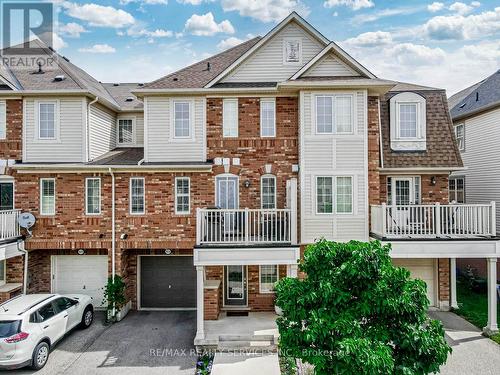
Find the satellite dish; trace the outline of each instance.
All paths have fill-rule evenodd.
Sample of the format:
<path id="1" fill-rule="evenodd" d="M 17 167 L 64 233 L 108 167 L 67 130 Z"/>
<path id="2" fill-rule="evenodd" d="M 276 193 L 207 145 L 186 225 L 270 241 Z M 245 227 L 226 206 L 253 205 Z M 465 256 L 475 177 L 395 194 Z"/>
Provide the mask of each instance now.
<path id="1" fill-rule="evenodd" d="M 33 214 L 29 213 L 21 213 L 18 217 L 18 222 L 19 226 L 28 230 L 35 224 L 36 220 Z"/>

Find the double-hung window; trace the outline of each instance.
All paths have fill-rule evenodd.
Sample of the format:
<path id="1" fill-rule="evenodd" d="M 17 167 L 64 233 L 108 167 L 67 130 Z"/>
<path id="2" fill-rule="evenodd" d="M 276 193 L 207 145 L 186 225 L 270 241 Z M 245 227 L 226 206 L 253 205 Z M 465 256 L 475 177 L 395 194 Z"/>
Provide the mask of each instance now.
<path id="1" fill-rule="evenodd" d="M 55 178 L 41 178 L 40 181 L 40 215 L 55 215 Z"/>
<path id="2" fill-rule="evenodd" d="M 278 265 L 260 265 L 260 293 L 270 293 L 274 292 L 274 288 L 277 281 L 279 277 L 278 272 Z"/>
<path id="3" fill-rule="evenodd" d="M 118 119 L 118 144 L 121 145 L 129 145 L 134 143 L 134 120 L 132 119 Z"/>
<path id="4" fill-rule="evenodd" d="M 260 129 L 261 137 L 276 137 L 276 105 L 274 97 L 267 99 L 260 99 Z"/>
<path id="5" fill-rule="evenodd" d="M 223 99 L 223 137 L 238 137 L 238 99 Z"/>
<path id="6" fill-rule="evenodd" d="M 145 213 L 145 179 L 142 177 L 134 177 L 130 179 L 130 213 L 139 215 Z"/>
<path id="7" fill-rule="evenodd" d="M 101 214 L 101 178 L 86 178 L 86 215 L 97 215 Z"/>
<path id="8" fill-rule="evenodd" d="M 189 177 L 176 177 L 175 180 L 175 214 L 190 214 L 190 181 Z"/>
<path id="9" fill-rule="evenodd" d="M 465 178 L 463 177 L 453 177 L 449 179 L 449 200 L 450 202 L 459 203 L 465 203 Z"/>
<path id="10" fill-rule="evenodd" d="M 316 182 L 316 200 L 317 212 L 318 214 L 333 213 L 333 177 L 317 177 Z"/>
<path id="11" fill-rule="evenodd" d="M 316 98 L 316 134 L 349 134 L 353 132 L 353 95 L 318 95 Z"/>
<path id="12" fill-rule="evenodd" d="M 0 101 L 0 139 L 6 139 L 6 102 L 4 101 Z"/>
<path id="13" fill-rule="evenodd" d="M 399 117 L 399 138 L 417 138 L 417 103 L 401 103 L 398 105 Z"/>
<path id="14" fill-rule="evenodd" d="M 353 213 L 353 190 L 352 177 L 346 176 L 337 176 L 336 179 L 336 213 Z"/>
<path id="15" fill-rule="evenodd" d="M 276 177 L 271 175 L 266 175 L 261 177 L 261 205 L 263 209 L 276 209 Z"/>
<path id="16" fill-rule="evenodd" d="M 14 208 L 14 182 L 12 181 L 0 181 L 0 211 L 11 210 L 15 209 Z"/>
<path id="17" fill-rule="evenodd" d="M 173 101 L 173 110 L 174 132 L 174 138 L 191 138 L 191 103 L 188 101 Z"/>
<path id="18" fill-rule="evenodd" d="M 461 124 L 457 124 L 454 129 L 455 129 L 455 134 L 457 142 L 458 147 L 460 151 L 464 151 L 465 149 L 465 132 L 464 125 L 463 123 Z"/>
<path id="19" fill-rule="evenodd" d="M 329 214 L 334 213 L 334 202 L 335 204 L 335 213 L 340 214 L 353 213 L 353 180 L 351 176 L 338 176 L 334 177 L 330 176 L 321 176 L 316 178 L 316 212 L 319 214 Z"/>
<path id="20" fill-rule="evenodd" d="M 38 131 L 39 139 L 53 140 L 57 138 L 56 113 L 57 106 L 55 102 L 38 102 Z"/>

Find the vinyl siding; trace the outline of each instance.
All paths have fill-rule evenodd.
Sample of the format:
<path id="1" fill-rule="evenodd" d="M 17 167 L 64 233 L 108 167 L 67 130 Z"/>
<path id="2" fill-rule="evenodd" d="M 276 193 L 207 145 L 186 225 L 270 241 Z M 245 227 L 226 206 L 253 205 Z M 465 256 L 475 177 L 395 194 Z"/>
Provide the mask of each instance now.
<path id="1" fill-rule="evenodd" d="M 466 202 L 473 204 L 488 203 L 492 201 L 496 201 L 496 215 L 497 233 L 500 233 L 500 155 L 499 151 L 500 129 L 500 108 L 481 114 L 469 119 L 455 122 L 455 124 L 465 124 L 465 150 L 461 154 L 464 165 L 467 169 L 463 171 L 453 173 L 453 176 L 465 176 Z"/>
<path id="2" fill-rule="evenodd" d="M 225 78 L 222 82 L 276 82 L 285 81 L 320 52 L 324 47 L 321 43 L 312 36 L 296 23 L 292 22 L 286 26 L 250 57 Z M 298 65 L 289 65 L 283 64 L 283 43 L 286 38 L 302 40 L 302 62 Z"/>
<path id="3" fill-rule="evenodd" d="M 135 143 L 131 145 L 127 145 L 124 147 L 143 147 L 144 143 L 144 114 L 141 112 L 137 112 L 133 113 L 119 114 L 116 121 L 116 133 L 119 119 L 135 118 L 135 130 L 134 128 L 135 136 Z M 118 144 L 117 142 L 117 147 L 121 147 Z M 117 135 L 114 136 L 117 137 Z"/>
<path id="4" fill-rule="evenodd" d="M 204 97 L 178 98 L 174 100 L 185 100 L 192 101 L 192 128 L 193 134 L 191 139 L 177 139 L 173 138 L 173 125 L 171 119 L 171 112 L 172 98 L 168 97 L 148 97 L 145 103 L 145 111 L 147 114 L 147 119 L 145 139 L 146 144 L 145 147 L 146 153 L 145 158 L 147 162 L 183 162 L 206 161 L 206 144 L 204 125 L 205 121 L 206 101 Z"/>
<path id="5" fill-rule="evenodd" d="M 360 75 L 331 54 L 330 54 L 323 57 L 303 74 L 303 76 L 308 77 L 335 76 L 358 76 Z"/>
<path id="6" fill-rule="evenodd" d="M 26 98 L 24 101 L 24 129 L 23 136 L 25 137 L 24 162 L 80 162 L 84 161 L 85 155 L 85 146 L 86 99 L 77 97 L 59 98 L 42 97 L 40 98 Z M 59 135 L 57 140 L 38 140 L 38 130 L 36 104 L 39 101 L 58 101 L 59 105 Z"/>
<path id="7" fill-rule="evenodd" d="M 90 108 L 90 158 L 91 160 L 96 158 L 115 148 L 116 144 L 116 115 L 111 111 L 99 104 L 93 104 Z"/>
<path id="8" fill-rule="evenodd" d="M 362 240 L 368 240 L 367 219 L 367 150 L 367 129 L 366 110 L 367 97 L 365 91 L 332 91 L 327 94 L 352 94 L 354 98 L 354 134 L 337 135 L 323 134 L 315 134 L 314 104 L 316 92 L 303 91 L 301 95 L 300 138 L 301 136 L 300 151 L 301 211 L 301 240 L 304 245 L 322 237 L 333 240 L 346 241 L 353 239 Z M 353 214 L 316 214 L 316 176 L 333 176 L 335 182 L 335 176 L 353 176 Z M 334 196 L 334 212 L 335 210 L 335 194 Z"/>

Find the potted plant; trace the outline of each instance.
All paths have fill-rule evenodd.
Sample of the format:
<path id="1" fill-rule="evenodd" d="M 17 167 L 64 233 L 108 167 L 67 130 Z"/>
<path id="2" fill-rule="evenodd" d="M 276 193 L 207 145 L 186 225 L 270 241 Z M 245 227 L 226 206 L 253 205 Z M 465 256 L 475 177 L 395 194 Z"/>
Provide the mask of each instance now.
<path id="1" fill-rule="evenodd" d="M 107 304 L 107 322 L 115 322 L 121 320 L 125 314 L 119 314 L 121 310 L 126 303 L 125 290 L 125 284 L 123 280 L 120 275 L 115 275 L 113 280 L 113 277 L 109 277 L 106 285 L 104 288 L 104 300 L 103 302 Z"/>

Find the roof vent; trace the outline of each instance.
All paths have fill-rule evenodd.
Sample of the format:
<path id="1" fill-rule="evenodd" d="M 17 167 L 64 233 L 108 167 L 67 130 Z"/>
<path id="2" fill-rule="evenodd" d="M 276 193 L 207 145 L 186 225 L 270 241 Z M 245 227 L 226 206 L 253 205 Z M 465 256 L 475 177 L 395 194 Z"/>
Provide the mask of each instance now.
<path id="1" fill-rule="evenodd" d="M 210 62 L 207 62 L 207 68 L 206 69 L 207 71 L 211 71 L 211 66 Z"/>
<path id="2" fill-rule="evenodd" d="M 65 78 L 65 76 L 63 75 L 57 75 L 54 79 L 55 82 L 60 82 L 64 80 Z"/>
<path id="3" fill-rule="evenodd" d="M 32 73 L 35 74 L 44 74 L 44 72 L 42 68 L 42 63 L 40 62 L 38 62 L 38 71 Z"/>
<path id="4" fill-rule="evenodd" d="M 62 56 L 62 57 L 65 61 L 70 62 L 70 59 L 65 56 Z"/>
<path id="5" fill-rule="evenodd" d="M 178 81 L 178 79 L 179 78 L 175 77 L 174 76 L 173 81 L 177 82 L 175 81 Z"/>
<path id="6" fill-rule="evenodd" d="M 464 108 L 466 104 L 466 102 L 463 103 L 458 107 L 463 108 Z"/>
<path id="7" fill-rule="evenodd" d="M 144 83 L 138 83 L 139 88 L 140 87 L 143 87 L 144 85 Z"/>
<path id="8" fill-rule="evenodd" d="M 128 102 L 132 102 L 135 98 L 132 96 L 130 96 L 126 98 L 125 101 Z"/>
<path id="9" fill-rule="evenodd" d="M 115 83 L 112 85 L 116 87 L 119 86 L 121 85 L 118 83 Z"/>
<path id="10" fill-rule="evenodd" d="M 479 101 L 479 92 L 476 92 L 476 101 Z"/>

